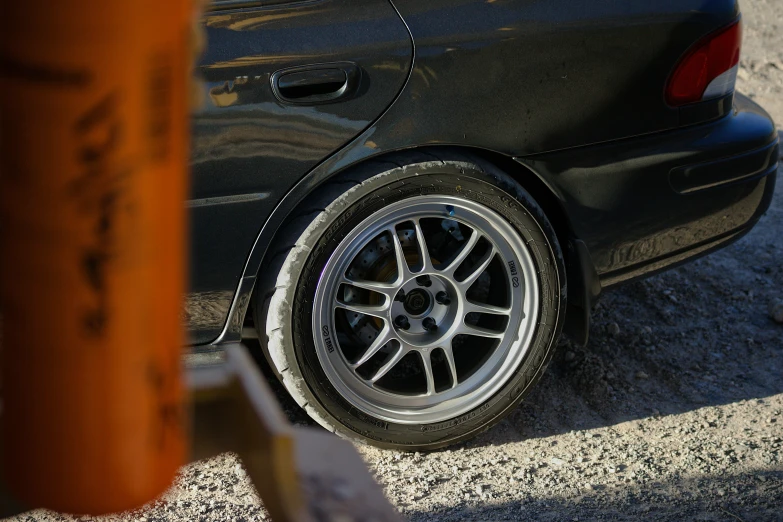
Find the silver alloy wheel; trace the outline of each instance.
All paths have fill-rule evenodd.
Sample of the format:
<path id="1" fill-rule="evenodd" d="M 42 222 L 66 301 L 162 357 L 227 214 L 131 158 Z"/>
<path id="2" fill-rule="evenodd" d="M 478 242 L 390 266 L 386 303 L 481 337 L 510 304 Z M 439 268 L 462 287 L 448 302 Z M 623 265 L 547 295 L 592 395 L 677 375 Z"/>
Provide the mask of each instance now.
<path id="1" fill-rule="evenodd" d="M 448 196 L 419 196 L 388 205 L 357 226 L 341 241 L 324 267 L 316 289 L 313 307 L 313 336 L 318 359 L 331 384 L 352 406 L 377 418 L 403 424 L 435 423 L 454 418 L 483 404 L 505 384 L 520 365 L 529 348 L 538 318 L 540 292 L 534 262 L 523 239 L 501 215 L 474 201 Z"/>

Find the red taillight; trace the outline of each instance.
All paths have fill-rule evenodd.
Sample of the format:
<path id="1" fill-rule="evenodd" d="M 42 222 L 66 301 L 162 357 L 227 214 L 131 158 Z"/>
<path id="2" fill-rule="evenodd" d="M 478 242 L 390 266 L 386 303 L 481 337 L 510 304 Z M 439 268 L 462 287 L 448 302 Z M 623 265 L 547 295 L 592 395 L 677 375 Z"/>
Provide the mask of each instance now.
<path id="1" fill-rule="evenodd" d="M 711 34 L 699 41 L 681 60 L 668 81 L 666 92 L 666 101 L 673 106 L 678 106 L 722 96 L 734 90 L 740 55 L 742 32 L 740 20 L 733 25 Z"/>

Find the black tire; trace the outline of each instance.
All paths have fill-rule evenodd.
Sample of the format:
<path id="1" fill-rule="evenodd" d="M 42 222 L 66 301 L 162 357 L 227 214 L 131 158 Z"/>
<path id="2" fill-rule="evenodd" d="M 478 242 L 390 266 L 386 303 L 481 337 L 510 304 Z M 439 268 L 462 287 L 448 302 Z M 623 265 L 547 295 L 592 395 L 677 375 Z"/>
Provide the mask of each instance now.
<path id="1" fill-rule="evenodd" d="M 285 387 L 298 404 L 323 427 L 342 436 L 381 447 L 409 450 L 432 450 L 465 440 L 488 429 L 511 411 L 526 395 L 543 373 L 552 354 L 564 320 L 566 285 L 563 256 L 553 228 L 532 196 L 510 177 L 483 159 L 455 151 L 439 150 L 398 155 L 386 162 L 372 162 L 338 177 L 324 187 L 320 187 L 298 214 L 281 230 L 270 252 L 277 252 L 261 269 L 254 299 L 255 321 L 266 357 Z M 421 194 L 455 195 L 481 203 L 502 215 L 525 240 L 535 263 L 541 295 L 538 321 L 527 354 L 512 376 L 494 396 L 473 410 L 446 421 L 433 424 L 394 424 L 359 411 L 337 393 L 317 361 L 312 333 L 312 303 L 318 276 L 334 246 L 351 226 L 384 205 Z"/>

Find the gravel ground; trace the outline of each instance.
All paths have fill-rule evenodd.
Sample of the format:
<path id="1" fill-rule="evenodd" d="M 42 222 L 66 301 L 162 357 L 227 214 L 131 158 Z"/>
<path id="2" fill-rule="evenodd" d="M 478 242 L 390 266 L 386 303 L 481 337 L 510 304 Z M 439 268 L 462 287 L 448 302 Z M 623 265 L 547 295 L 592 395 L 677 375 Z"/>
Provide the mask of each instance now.
<path id="1" fill-rule="evenodd" d="M 744 28 L 743 51 L 738 78 L 738 89 L 760 104 L 772 114 L 779 128 L 783 127 L 783 0 L 740 0 L 743 13 Z"/>
<path id="2" fill-rule="evenodd" d="M 771 320 L 774 303 L 783 296 L 783 190 L 778 190 L 770 211 L 749 235 L 730 247 L 687 266 L 606 293 L 596 310 L 589 346 L 581 348 L 563 344 L 544 378 L 521 407 L 494 429 L 475 440 L 446 451 L 427 454 L 406 454 L 366 447 L 358 448 L 391 500 L 408 519 L 416 521 L 507 520 L 618 520 L 783 521 L 783 326 Z M 169 494 L 143 511 L 110 517 L 105 520 L 263 520 L 267 517 L 239 462 L 229 454 L 186 467 Z M 744 1 L 745 41 L 738 88 L 770 110 L 779 125 L 783 123 L 783 0 Z M 71 521 L 76 519 L 35 510 L 10 521 Z M 288 400 L 282 401 L 293 422 L 309 425 L 309 420 Z"/>

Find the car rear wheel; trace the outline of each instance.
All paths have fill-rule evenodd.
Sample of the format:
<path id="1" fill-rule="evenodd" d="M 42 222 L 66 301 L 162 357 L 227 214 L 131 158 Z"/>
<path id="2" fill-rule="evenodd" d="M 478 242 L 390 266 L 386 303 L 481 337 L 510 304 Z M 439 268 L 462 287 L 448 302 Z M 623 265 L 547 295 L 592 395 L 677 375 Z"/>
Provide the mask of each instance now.
<path id="1" fill-rule="evenodd" d="M 393 165 L 374 163 L 343 176 L 319 191 L 280 235 L 279 253 L 259 280 L 256 296 L 256 324 L 263 328 L 266 355 L 292 397 L 318 422 L 336 433 L 381 446 L 412 449 L 434 449 L 468 438 L 491 426 L 519 402 L 543 371 L 560 329 L 564 307 L 565 285 L 562 255 L 553 229 L 532 197 L 509 177 L 481 159 L 441 151 L 437 157 L 402 156 Z"/>

